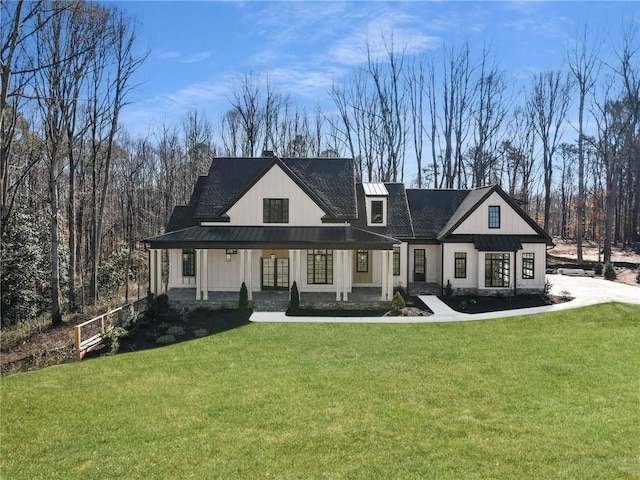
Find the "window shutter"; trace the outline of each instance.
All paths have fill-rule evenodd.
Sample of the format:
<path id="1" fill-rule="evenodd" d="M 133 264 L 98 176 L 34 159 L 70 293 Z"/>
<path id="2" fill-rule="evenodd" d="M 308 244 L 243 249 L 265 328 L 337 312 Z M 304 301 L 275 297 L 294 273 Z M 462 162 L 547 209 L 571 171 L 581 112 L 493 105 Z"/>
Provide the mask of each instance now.
<path id="1" fill-rule="evenodd" d="M 269 199 L 265 198 L 263 200 L 263 223 L 269 223 Z"/>

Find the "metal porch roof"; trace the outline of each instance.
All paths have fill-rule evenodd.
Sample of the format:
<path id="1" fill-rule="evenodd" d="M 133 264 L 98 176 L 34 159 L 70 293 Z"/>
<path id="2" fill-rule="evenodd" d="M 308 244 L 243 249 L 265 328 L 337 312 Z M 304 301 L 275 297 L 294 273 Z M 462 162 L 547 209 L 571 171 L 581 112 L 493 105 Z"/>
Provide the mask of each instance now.
<path id="1" fill-rule="evenodd" d="M 394 238 L 350 226 L 296 227 L 273 226 L 197 226 L 171 232 L 145 239 L 151 248 L 214 248 L 218 249 L 231 248 L 286 248 L 305 249 L 309 248 L 338 249 L 392 249 L 394 245 L 401 243 Z"/>

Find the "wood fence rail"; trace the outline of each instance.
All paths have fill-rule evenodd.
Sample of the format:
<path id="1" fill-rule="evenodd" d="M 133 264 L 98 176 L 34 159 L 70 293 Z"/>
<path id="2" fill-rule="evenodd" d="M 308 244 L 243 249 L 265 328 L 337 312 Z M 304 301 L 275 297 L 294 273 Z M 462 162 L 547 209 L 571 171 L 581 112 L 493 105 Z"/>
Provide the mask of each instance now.
<path id="1" fill-rule="evenodd" d="M 109 311 L 103 314 L 93 318 L 74 327 L 74 338 L 76 359 L 81 360 L 87 352 L 101 343 L 106 333 L 116 326 L 121 326 L 124 321 L 131 319 L 136 315 L 145 311 L 147 307 L 147 298 L 141 298 L 133 302 Z"/>

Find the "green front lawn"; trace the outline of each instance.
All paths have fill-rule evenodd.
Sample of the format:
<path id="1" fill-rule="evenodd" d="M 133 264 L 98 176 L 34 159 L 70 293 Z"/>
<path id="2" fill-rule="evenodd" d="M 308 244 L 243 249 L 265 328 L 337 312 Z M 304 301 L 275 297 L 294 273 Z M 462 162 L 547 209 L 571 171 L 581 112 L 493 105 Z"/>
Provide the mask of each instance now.
<path id="1" fill-rule="evenodd" d="M 640 307 L 610 304 L 550 314 L 470 323 L 407 325 L 335 324 L 252 324 L 200 339 L 151 350 L 90 360 L 2 378 L 1 431 L 2 479 L 154 479 L 358 478 L 362 479 L 573 478 L 638 478 L 640 474 L 639 375 Z"/>

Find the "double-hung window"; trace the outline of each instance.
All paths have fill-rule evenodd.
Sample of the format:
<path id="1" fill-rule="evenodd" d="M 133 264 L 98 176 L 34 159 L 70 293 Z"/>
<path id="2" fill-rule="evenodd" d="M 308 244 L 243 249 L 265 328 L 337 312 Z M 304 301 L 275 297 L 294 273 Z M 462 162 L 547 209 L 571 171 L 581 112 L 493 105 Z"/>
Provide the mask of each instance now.
<path id="1" fill-rule="evenodd" d="M 356 271 L 359 273 L 365 273 L 369 271 L 369 266 L 368 268 L 369 260 L 369 254 L 368 250 L 357 250 L 357 260 Z"/>
<path id="2" fill-rule="evenodd" d="M 183 277 L 191 277 L 195 276 L 196 266 L 195 268 L 196 263 L 195 256 L 195 250 L 191 249 L 186 249 L 182 251 L 182 273 Z"/>
<path id="3" fill-rule="evenodd" d="M 378 223 L 383 223 L 383 201 L 376 200 L 371 202 L 371 224 Z"/>
<path id="4" fill-rule="evenodd" d="M 522 279 L 534 279 L 534 253 L 522 253 Z"/>
<path id="5" fill-rule="evenodd" d="M 466 278 L 467 256 L 466 252 L 455 252 L 455 278 Z"/>
<path id="6" fill-rule="evenodd" d="M 263 198 L 263 223 L 289 223 L 289 199 L 285 198 Z"/>
<path id="7" fill-rule="evenodd" d="M 323 250 L 316 249 L 307 251 L 307 284 L 333 284 L 333 250 Z"/>
<path id="8" fill-rule="evenodd" d="M 400 275 L 400 247 L 395 246 L 393 250 L 393 275 Z"/>

